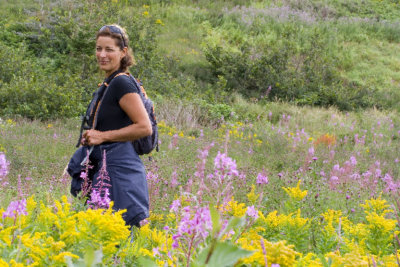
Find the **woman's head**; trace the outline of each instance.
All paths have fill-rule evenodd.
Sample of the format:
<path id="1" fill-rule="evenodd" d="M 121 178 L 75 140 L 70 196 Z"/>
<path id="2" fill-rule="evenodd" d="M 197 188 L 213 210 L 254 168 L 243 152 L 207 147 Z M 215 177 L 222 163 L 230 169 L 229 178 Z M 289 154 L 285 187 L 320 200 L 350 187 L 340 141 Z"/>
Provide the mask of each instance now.
<path id="1" fill-rule="evenodd" d="M 128 36 L 123 28 L 118 25 L 113 24 L 104 26 L 99 30 L 96 36 L 96 55 L 100 68 L 109 74 L 119 69 L 123 71 L 127 71 L 128 67 L 135 64 L 135 63 L 132 51 L 129 45 L 129 40 Z"/>

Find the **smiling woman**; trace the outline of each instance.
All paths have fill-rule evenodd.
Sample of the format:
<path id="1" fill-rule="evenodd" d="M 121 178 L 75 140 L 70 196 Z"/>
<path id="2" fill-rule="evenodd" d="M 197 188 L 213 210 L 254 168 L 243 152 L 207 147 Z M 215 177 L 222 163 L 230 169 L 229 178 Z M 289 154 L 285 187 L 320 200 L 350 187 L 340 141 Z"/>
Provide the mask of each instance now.
<path id="1" fill-rule="evenodd" d="M 113 209 L 118 210 L 128 210 L 123 216 L 127 224 L 131 226 L 140 226 L 140 221 L 148 217 L 149 213 L 149 200 L 145 170 L 142 162 L 131 142 L 135 140 L 152 134 L 152 129 L 149 118 L 139 94 L 139 89 L 128 75 L 124 75 L 130 66 L 134 64 L 134 59 L 129 44 L 129 39 L 124 29 L 117 25 L 106 25 L 99 30 L 96 37 L 96 56 L 99 68 L 105 73 L 105 79 L 88 109 L 91 115 L 88 119 L 89 129 L 84 132 L 81 142 L 82 147 L 77 150 L 69 164 L 68 171 L 71 176 L 80 176 L 82 158 L 89 151 L 89 161 L 93 168 L 87 173 L 93 187 L 91 196 L 107 197 L 108 193 L 114 204 Z M 81 190 L 81 182 L 72 184 L 71 191 L 74 195 Z M 103 185 L 104 175 L 108 176 L 111 188 L 105 190 Z M 93 203 L 93 198 L 88 203 Z"/>
<path id="2" fill-rule="evenodd" d="M 125 57 L 127 52 L 127 48 L 125 46 L 122 51 L 115 43 L 114 39 L 110 38 L 111 37 L 100 36 L 97 41 L 96 51 L 96 55 L 99 66 L 103 71 L 105 71 L 107 76 L 111 75 L 114 72 L 120 68 L 121 59 Z"/>

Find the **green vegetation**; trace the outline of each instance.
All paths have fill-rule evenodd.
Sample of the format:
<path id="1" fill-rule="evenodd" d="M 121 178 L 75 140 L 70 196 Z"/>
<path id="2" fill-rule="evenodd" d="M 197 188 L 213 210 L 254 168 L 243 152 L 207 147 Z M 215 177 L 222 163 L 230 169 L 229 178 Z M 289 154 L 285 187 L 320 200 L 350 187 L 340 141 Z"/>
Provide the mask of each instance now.
<path id="1" fill-rule="evenodd" d="M 223 116 L 228 120 L 232 111 L 238 113 L 240 107 L 232 96 L 240 94 L 248 101 L 257 102 L 264 105 L 270 101 L 282 100 L 296 104 L 328 107 L 334 106 L 342 110 L 376 107 L 380 109 L 398 109 L 400 76 L 399 75 L 400 61 L 397 44 L 400 40 L 400 4 L 393 0 L 313 1 L 308 0 L 210 1 L 105 1 L 101 2 L 68 0 L 57 2 L 51 0 L 35 1 L 0 2 L 1 28 L 0 43 L 0 115 L 20 115 L 33 119 L 49 119 L 78 116 L 82 113 L 96 85 L 102 78 L 97 69 L 93 50 L 95 32 L 104 24 L 119 23 L 127 29 L 138 64 L 130 71 L 141 79 L 159 106 L 169 99 L 179 99 L 195 106 L 213 121 Z"/>
<path id="2" fill-rule="evenodd" d="M 283 266 L 348 266 L 396 266 L 400 244 L 397 238 L 399 228 L 400 156 L 399 75 L 400 3 L 396 0 L 241 0 L 225 1 L 196 0 L 109 0 L 105 1 L 51 0 L 0 1 L 0 186 L 0 265 L 33 264 L 56 266 L 79 266 L 96 262 L 116 266 L 169 265 L 186 262 L 188 266 L 202 266 L 208 253 L 210 263 L 228 258 L 239 266 L 263 266 L 278 263 Z M 94 53 L 95 33 L 103 24 L 119 23 L 127 29 L 137 62 L 130 72 L 142 80 L 149 94 L 155 102 L 159 128 L 160 151 L 141 158 L 146 166 L 151 213 L 145 226 L 133 232 L 134 242 L 127 240 L 128 231 L 115 230 L 121 234 L 113 242 L 101 228 L 113 222 L 102 211 L 87 209 L 82 200 L 69 195 L 70 177 L 64 173 L 77 141 L 80 123 L 79 119 L 102 76 L 97 68 Z M 179 236 L 186 219 L 208 209 L 212 225 L 204 238 L 194 241 L 195 231 L 188 244 L 185 233 Z M 13 218 L 11 211 L 28 201 L 27 216 L 22 209 L 18 219 Z M 227 221 L 235 233 L 218 234 Z M 244 258 L 245 250 L 253 251 L 252 256 Z M 122 219 L 114 216 L 121 227 Z"/>

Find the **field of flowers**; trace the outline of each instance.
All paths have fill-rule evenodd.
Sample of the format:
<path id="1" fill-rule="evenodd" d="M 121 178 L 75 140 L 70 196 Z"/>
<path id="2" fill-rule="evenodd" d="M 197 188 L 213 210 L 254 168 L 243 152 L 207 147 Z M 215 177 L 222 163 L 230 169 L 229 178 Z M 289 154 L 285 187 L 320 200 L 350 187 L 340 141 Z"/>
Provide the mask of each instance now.
<path id="1" fill-rule="evenodd" d="M 112 204 L 101 197 L 84 206 L 84 198 L 73 198 L 69 193 L 69 177 L 63 174 L 64 168 L 74 150 L 78 122 L 76 120 L 47 123 L 17 119 L 0 120 L 0 261 L 0 266 L 326 266 L 399 266 L 399 229 L 400 151 L 400 121 L 396 113 L 386 113 L 373 110 L 356 113 L 341 113 L 334 110 L 288 107 L 279 109 L 274 105 L 266 107 L 265 114 L 253 121 L 239 121 L 223 122 L 213 128 L 178 129 L 164 121 L 160 122 L 160 151 L 144 157 L 151 200 L 151 214 L 141 227 L 130 232 L 121 218 L 122 211 L 112 213 Z"/>

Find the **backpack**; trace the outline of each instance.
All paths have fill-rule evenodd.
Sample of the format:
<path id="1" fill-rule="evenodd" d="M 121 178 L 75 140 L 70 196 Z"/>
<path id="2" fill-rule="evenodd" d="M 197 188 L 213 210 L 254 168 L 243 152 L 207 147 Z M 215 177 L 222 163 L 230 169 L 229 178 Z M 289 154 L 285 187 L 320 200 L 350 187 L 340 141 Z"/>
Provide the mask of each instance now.
<path id="1" fill-rule="evenodd" d="M 79 139 L 76 147 L 79 147 L 81 141 L 83 130 L 93 129 L 96 124 L 96 118 L 97 112 L 101 104 L 102 97 L 104 96 L 112 79 L 118 76 L 123 75 L 129 76 L 138 90 L 146 111 L 149 117 L 151 123 L 152 129 L 152 135 L 141 138 L 133 141 L 132 143 L 138 155 L 148 154 L 154 150 L 159 151 L 158 144 L 158 130 L 156 118 L 154 110 L 154 105 L 150 98 L 148 98 L 147 94 L 143 87 L 141 82 L 128 73 L 121 72 L 111 77 L 105 82 L 102 83 L 93 95 L 93 97 L 86 111 L 86 113 L 83 117 L 81 126 Z"/>
<path id="2" fill-rule="evenodd" d="M 129 74 L 129 77 L 132 79 L 139 90 L 139 93 L 150 120 L 152 128 L 152 135 L 138 139 L 133 141 L 133 145 L 136 151 L 139 155 L 148 154 L 155 148 L 157 152 L 159 151 L 158 142 L 158 129 L 157 122 L 154 109 L 154 105 L 152 101 L 148 96 L 140 80 L 135 79 L 132 75 Z"/>

